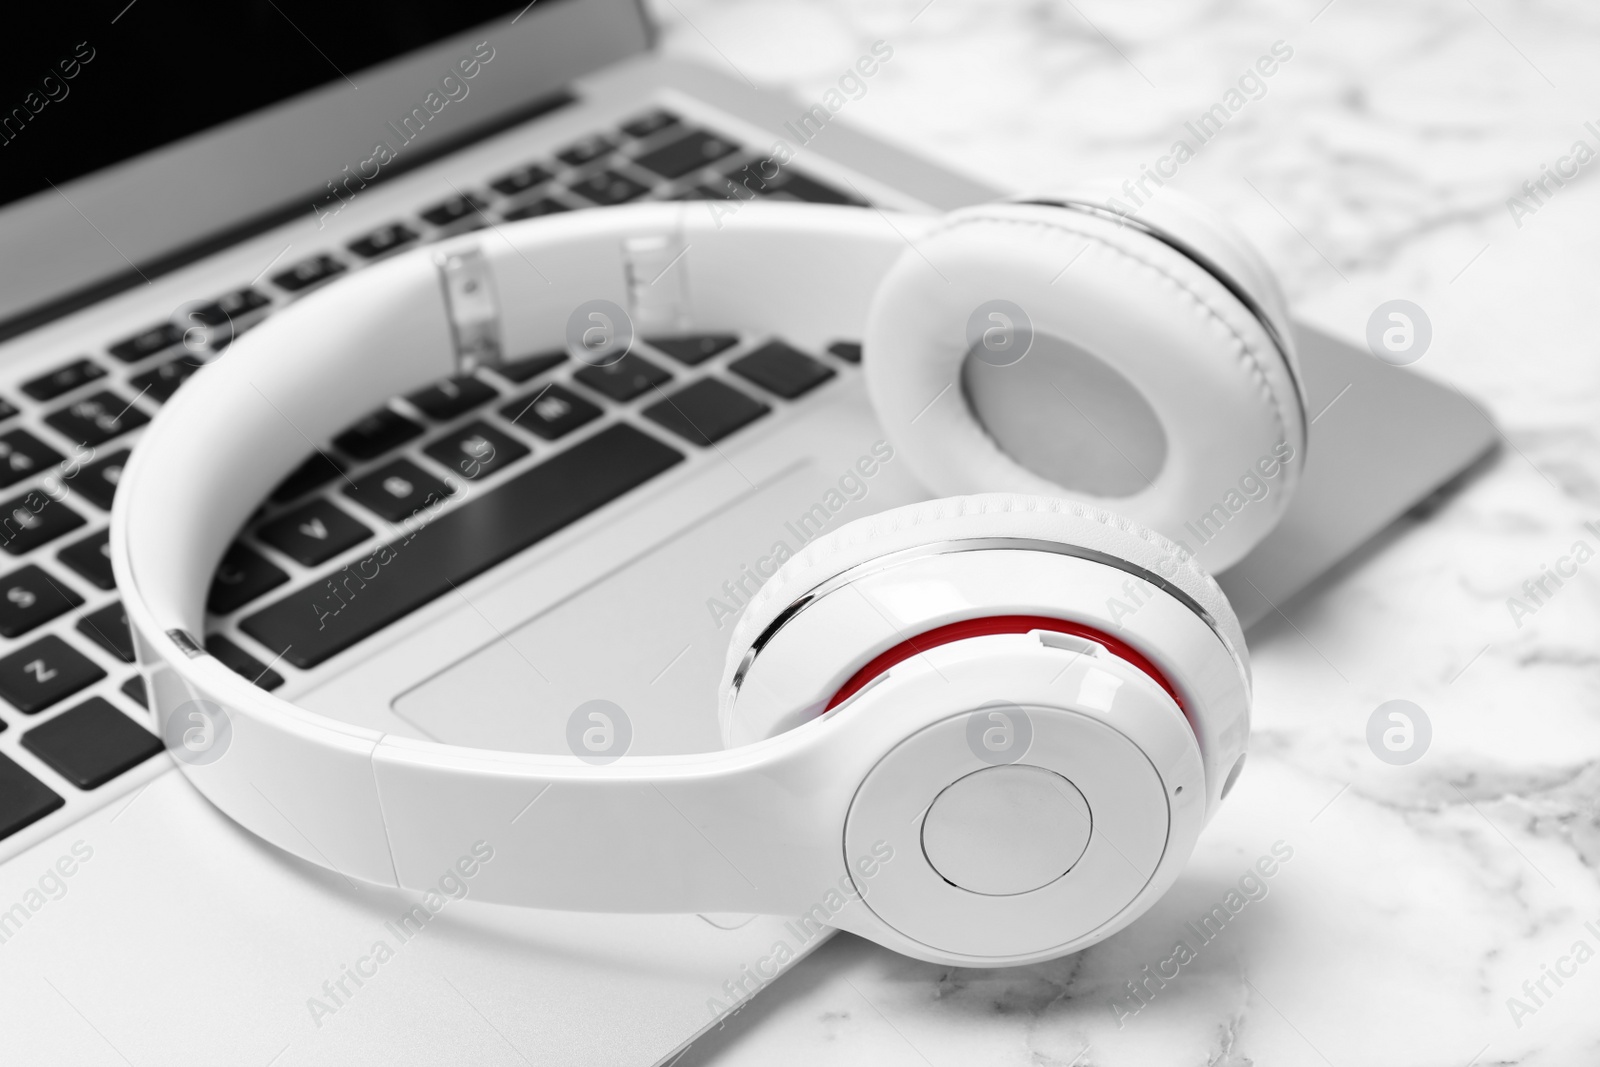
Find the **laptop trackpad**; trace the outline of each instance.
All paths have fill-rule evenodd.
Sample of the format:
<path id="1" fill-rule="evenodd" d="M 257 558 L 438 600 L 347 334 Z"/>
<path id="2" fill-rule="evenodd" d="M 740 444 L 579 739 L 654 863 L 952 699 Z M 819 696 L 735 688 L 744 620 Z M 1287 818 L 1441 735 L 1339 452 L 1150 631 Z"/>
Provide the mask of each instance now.
<path id="1" fill-rule="evenodd" d="M 887 498 L 912 495 L 884 470 L 860 499 L 845 499 L 837 490 L 839 471 L 808 458 L 790 465 L 674 536 L 393 700 L 393 711 L 428 736 L 445 743 L 501 750 L 568 753 L 568 720 L 579 705 L 592 700 L 607 700 L 623 710 L 632 733 L 628 754 L 655 755 L 721 749 L 715 699 L 729 639 L 742 606 L 776 565 L 817 535 L 904 500 Z"/>

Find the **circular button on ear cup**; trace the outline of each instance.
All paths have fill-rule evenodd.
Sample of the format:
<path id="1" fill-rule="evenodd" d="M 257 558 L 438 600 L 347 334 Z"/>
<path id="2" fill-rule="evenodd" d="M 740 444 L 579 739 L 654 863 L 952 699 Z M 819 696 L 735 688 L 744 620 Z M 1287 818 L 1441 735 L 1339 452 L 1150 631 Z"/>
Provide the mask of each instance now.
<path id="1" fill-rule="evenodd" d="M 922 851 L 936 872 L 953 886 L 979 894 L 1003 896 L 1029 892 L 1046 886 L 1067 873 L 1083 854 L 1091 836 L 1092 816 L 1087 802 L 1076 786 L 1056 772 L 1031 765 L 1003 765 L 980 769 L 954 782 L 939 794 L 922 820 Z"/>
<path id="2" fill-rule="evenodd" d="M 1281 301 L 1257 271 L 1217 272 L 1151 233 L 1100 215 L 1041 204 L 996 204 L 954 212 L 903 254 L 878 287 L 864 333 L 864 367 L 876 414 L 919 478 L 940 494 L 1000 490 L 1077 498 L 1122 513 L 1180 542 L 1212 570 L 1235 563 L 1277 523 L 1298 481 L 1307 425 L 1286 333 L 1275 310 Z"/>

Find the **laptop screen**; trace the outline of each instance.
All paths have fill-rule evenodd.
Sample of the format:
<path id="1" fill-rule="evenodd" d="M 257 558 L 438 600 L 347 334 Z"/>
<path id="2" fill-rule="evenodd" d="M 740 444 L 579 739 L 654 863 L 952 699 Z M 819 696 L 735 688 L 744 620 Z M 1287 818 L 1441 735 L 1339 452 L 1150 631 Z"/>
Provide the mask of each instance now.
<path id="1" fill-rule="evenodd" d="M 0 205 L 51 187 L 320 86 L 345 79 L 358 91 L 353 75 L 419 47 L 526 6 L 527 0 L 455 0 L 444 4 L 419 0 L 343 0 L 336 4 L 299 0 L 232 0 L 223 4 L 158 0 L 110 0 L 104 3 L 31 5 L 27 18 L 10 20 L 0 44 Z"/>
<path id="2" fill-rule="evenodd" d="M 298 0 L 94 0 L 84 3 L 58 1 L 29 6 L 27 18 L 10 19 L 0 35 L 0 342 L 302 213 L 308 217 L 335 177 L 371 157 L 379 141 L 395 143 L 397 123 L 426 128 L 405 141 L 404 158 L 384 168 L 386 178 L 570 99 L 575 80 L 648 49 L 652 37 L 638 0 L 385 0 L 345 0 L 332 4 Z"/>

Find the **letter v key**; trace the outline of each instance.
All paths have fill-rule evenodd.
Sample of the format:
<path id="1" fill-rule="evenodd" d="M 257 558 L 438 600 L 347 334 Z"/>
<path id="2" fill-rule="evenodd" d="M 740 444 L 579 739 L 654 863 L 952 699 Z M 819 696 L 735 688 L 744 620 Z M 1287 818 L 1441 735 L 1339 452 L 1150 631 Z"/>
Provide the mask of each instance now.
<path id="1" fill-rule="evenodd" d="M 326 540 L 328 536 L 328 530 L 322 519 L 314 517 L 307 521 L 300 524 L 298 528 L 301 533 L 308 537 L 319 540 Z"/>

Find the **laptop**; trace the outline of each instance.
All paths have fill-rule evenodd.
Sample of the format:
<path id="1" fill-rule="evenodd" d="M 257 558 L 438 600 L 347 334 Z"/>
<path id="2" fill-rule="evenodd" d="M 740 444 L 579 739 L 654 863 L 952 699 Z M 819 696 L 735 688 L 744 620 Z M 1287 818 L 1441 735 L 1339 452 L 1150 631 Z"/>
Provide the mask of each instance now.
<path id="1" fill-rule="evenodd" d="M 931 213 L 995 198 L 1000 190 L 859 132 L 832 105 L 758 90 L 737 73 L 659 56 L 648 19 L 632 0 L 457 3 L 441 10 L 277 2 L 221 8 L 120 0 L 87 12 L 44 13 L 5 41 L 0 125 L 0 517 L 11 516 L 0 549 L 0 998 L 8 1005 L 7 1060 L 23 1063 L 664 1063 L 771 983 L 749 969 L 781 939 L 798 959 L 825 938 L 798 938 L 784 915 L 602 916 L 511 908 L 474 901 L 469 878 L 447 878 L 425 923 L 413 895 L 356 883 L 282 853 L 234 825 L 190 787 L 154 736 L 105 550 L 107 518 L 123 462 L 159 406 L 242 333 L 311 292 L 385 257 L 452 235 L 544 215 L 651 199 L 699 201 L 713 213 L 759 197 Z M 588 367 L 545 351 L 396 399 L 339 434 L 264 501 L 215 572 L 205 644 L 227 666 L 304 707 L 389 732 L 475 746 L 561 753 L 571 710 L 600 698 L 628 712 L 634 755 L 698 752 L 719 746 L 713 691 L 734 619 L 759 582 L 752 563 L 864 515 L 930 495 L 884 448 L 862 386 L 858 338 L 690 333 L 641 339 L 620 370 Z M 1298 329 L 1313 427 L 1303 484 L 1281 528 L 1221 579 L 1247 625 L 1268 615 L 1491 448 L 1495 431 L 1463 396 L 1315 329 Z M 486 524 L 551 461 L 581 474 L 584 492 L 544 502 L 547 515 L 514 558 L 478 568 L 449 595 L 400 606 L 355 644 L 286 662 L 272 612 L 401 532 L 416 506 L 477 510 Z M 589 459 L 586 445 L 620 422 L 643 430 L 684 457 L 664 472 L 631 472 Z M 715 397 L 686 428 L 655 401 L 661 392 Z M 759 165 L 781 140 L 794 156 L 774 179 Z M 895 61 L 887 41 L 861 50 L 877 73 Z"/>

